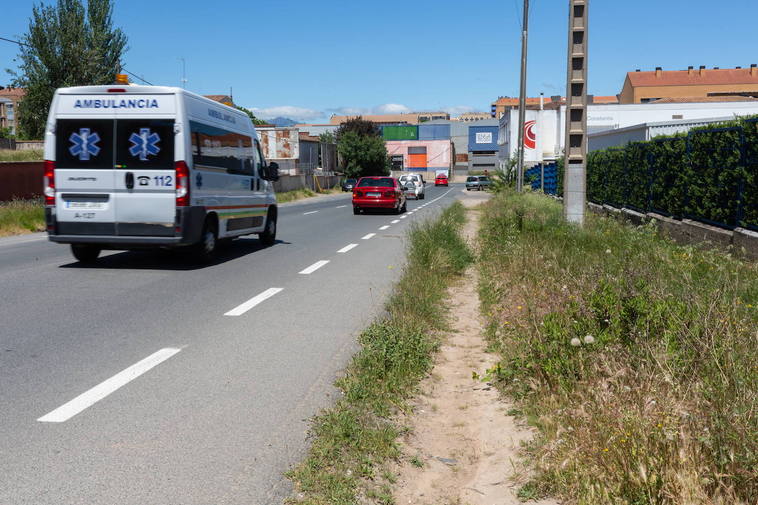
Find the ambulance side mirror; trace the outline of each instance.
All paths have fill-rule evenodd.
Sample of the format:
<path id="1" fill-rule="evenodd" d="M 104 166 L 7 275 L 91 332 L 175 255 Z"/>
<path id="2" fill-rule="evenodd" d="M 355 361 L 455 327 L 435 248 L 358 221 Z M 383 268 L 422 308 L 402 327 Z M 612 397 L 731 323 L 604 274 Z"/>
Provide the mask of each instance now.
<path id="1" fill-rule="evenodd" d="M 279 168 L 278 163 L 274 162 L 270 162 L 265 169 L 264 175 L 264 179 L 271 181 L 278 181 L 279 177 Z"/>

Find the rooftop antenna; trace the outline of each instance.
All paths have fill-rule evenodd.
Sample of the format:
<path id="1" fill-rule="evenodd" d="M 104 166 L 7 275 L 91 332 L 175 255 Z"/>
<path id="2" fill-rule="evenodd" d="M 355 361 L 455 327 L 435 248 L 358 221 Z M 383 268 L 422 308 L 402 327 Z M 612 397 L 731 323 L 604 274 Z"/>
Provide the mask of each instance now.
<path id="1" fill-rule="evenodd" d="M 185 58 L 180 56 L 179 60 L 181 61 L 182 65 L 182 76 L 181 81 L 183 90 L 184 89 L 186 89 L 187 78 L 186 77 L 186 67 Z"/>

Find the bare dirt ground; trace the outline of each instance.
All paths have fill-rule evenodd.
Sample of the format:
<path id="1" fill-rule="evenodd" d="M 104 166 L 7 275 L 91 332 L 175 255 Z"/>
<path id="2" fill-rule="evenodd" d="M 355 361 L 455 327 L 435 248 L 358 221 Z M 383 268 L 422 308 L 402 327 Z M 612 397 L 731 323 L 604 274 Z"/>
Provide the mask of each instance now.
<path id="1" fill-rule="evenodd" d="M 517 492 L 526 474 L 518 455 L 520 444 L 531 437 L 531 431 L 506 413 L 512 408 L 491 385 L 471 377 L 473 371 L 482 374 L 497 363 L 497 355 L 486 352 L 486 342 L 482 334 L 477 287 L 478 278 L 476 267 L 471 266 L 461 281 L 452 286 L 449 292 L 452 331 L 441 347 L 431 376 L 421 383 L 421 393 L 415 402 L 413 413 L 407 421 L 412 430 L 403 439 L 404 462 L 393 470 L 398 474 L 394 497 L 397 504 L 440 505 L 497 505 L 518 504 Z M 478 210 L 469 212 L 469 220 L 464 229 L 464 235 L 473 247 L 478 228 Z M 466 194 L 462 201 L 466 207 L 473 208 L 491 195 L 484 193 Z M 555 501 L 541 501 L 541 505 L 556 505 Z"/>

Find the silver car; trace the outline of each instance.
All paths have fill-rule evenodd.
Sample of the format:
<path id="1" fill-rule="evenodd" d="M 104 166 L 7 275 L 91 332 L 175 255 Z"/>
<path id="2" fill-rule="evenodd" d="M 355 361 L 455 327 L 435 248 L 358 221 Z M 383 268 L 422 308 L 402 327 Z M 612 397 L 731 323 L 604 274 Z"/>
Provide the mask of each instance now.
<path id="1" fill-rule="evenodd" d="M 486 176 L 468 176 L 465 184 L 467 191 L 476 190 L 480 191 L 489 189 L 491 183 L 490 179 Z"/>

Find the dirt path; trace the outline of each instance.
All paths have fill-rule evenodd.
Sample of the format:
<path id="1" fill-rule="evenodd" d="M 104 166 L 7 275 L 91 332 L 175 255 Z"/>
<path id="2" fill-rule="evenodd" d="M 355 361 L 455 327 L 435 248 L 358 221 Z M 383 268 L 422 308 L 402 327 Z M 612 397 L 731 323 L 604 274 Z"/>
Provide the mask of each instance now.
<path id="1" fill-rule="evenodd" d="M 531 437 L 530 431 L 517 423 L 513 417 L 507 415 L 510 405 L 503 400 L 495 388 L 472 378 L 472 372 L 482 373 L 497 362 L 497 356 L 487 352 L 480 319 L 476 267 L 471 266 L 462 281 L 457 282 L 449 291 L 452 331 L 439 353 L 431 376 L 422 382 L 420 395 L 414 406 L 414 413 L 409 420 L 412 431 L 403 439 L 405 462 L 396 469 L 398 476 L 394 497 L 397 504 L 440 505 L 500 505 L 521 503 L 516 496 L 519 486 L 512 479 L 522 473 L 517 454 L 521 442 Z M 471 211 L 463 234 L 473 246 L 478 228 L 478 211 Z M 473 208 L 487 198 L 486 194 L 467 194 L 462 203 Z M 557 502 L 543 501 L 543 505 L 552 505 Z"/>

